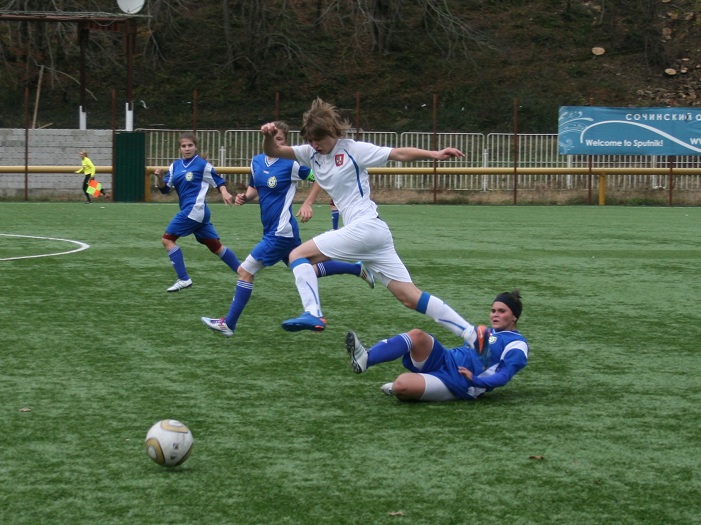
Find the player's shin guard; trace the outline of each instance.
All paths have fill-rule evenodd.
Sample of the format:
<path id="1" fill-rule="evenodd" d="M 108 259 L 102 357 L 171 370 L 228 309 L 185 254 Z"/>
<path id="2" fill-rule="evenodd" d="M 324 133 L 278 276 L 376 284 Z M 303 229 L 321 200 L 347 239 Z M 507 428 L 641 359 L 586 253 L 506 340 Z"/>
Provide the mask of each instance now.
<path id="1" fill-rule="evenodd" d="M 304 311 L 308 312 L 317 317 L 322 317 L 318 289 L 318 280 L 313 267 L 308 259 L 304 258 L 300 258 L 291 263 L 290 267 L 295 277 L 295 282 L 303 305 Z"/>
<path id="2" fill-rule="evenodd" d="M 447 304 L 440 299 L 425 292 L 423 292 L 417 306 L 416 310 L 427 315 L 440 325 L 446 328 L 456 335 L 469 342 L 464 338 L 464 334 L 472 334 L 474 331 L 474 327 Z"/>

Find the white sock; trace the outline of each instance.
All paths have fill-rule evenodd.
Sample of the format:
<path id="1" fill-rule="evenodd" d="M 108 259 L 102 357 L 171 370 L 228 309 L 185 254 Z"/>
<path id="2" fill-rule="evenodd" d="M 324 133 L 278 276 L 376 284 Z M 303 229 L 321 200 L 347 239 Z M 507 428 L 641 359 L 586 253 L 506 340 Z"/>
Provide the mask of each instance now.
<path id="1" fill-rule="evenodd" d="M 425 314 L 432 318 L 436 322 L 440 325 L 446 328 L 472 346 L 476 337 L 474 333 L 474 326 L 464 319 L 452 308 L 440 299 L 434 296 L 430 296 L 426 308 Z M 466 339 L 466 336 L 471 338 L 471 340 Z"/>
<path id="2" fill-rule="evenodd" d="M 293 273 L 295 277 L 295 281 L 302 303 L 304 310 L 318 317 L 322 316 L 320 305 L 318 290 L 318 279 L 312 265 L 308 262 L 295 265 L 293 269 Z"/>
<path id="3" fill-rule="evenodd" d="M 474 347 L 477 337 L 477 332 L 473 325 L 469 325 L 464 331 L 461 337 L 466 343 L 469 347 L 474 349 Z"/>

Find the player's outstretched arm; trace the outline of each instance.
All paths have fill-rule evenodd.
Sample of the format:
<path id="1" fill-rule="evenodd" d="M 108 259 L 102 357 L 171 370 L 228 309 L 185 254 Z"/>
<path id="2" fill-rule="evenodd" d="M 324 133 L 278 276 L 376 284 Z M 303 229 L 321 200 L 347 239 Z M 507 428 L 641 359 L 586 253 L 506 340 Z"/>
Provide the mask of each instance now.
<path id="1" fill-rule="evenodd" d="M 392 149 L 388 158 L 390 160 L 402 162 L 408 162 L 420 160 L 444 160 L 455 157 L 464 157 L 465 155 L 459 150 L 455 148 L 445 148 L 439 151 L 427 150 L 410 147 L 401 147 Z"/>

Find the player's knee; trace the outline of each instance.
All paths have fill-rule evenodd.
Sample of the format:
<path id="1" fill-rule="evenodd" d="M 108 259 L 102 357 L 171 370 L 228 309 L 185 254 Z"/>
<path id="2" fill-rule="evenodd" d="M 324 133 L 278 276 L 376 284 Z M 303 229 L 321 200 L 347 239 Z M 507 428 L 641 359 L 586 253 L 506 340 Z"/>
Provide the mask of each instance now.
<path id="1" fill-rule="evenodd" d="M 217 254 L 222 247 L 222 245 L 219 239 L 207 238 L 209 239 L 202 239 L 198 241 L 205 245 L 212 253 Z"/>
<path id="2" fill-rule="evenodd" d="M 393 383 L 392 388 L 393 393 L 399 398 L 405 400 L 415 400 L 420 399 L 423 394 L 425 387 L 417 388 L 417 384 L 418 374 L 410 373 L 405 373 L 398 376 Z"/>
<path id="3" fill-rule="evenodd" d="M 415 328 L 407 332 L 407 334 L 410 338 L 414 346 L 418 344 L 424 343 L 430 336 L 420 329 Z"/>
<path id="4" fill-rule="evenodd" d="M 243 268 L 243 264 L 241 264 L 238 268 L 237 272 L 239 280 L 241 280 L 247 282 L 253 282 L 254 278 L 254 274 L 250 273 L 250 272 Z"/>
<path id="5" fill-rule="evenodd" d="M 178 238 L 178 236 L 172 234 L 166 233 L 162 236 L 162 242 L 163 246 L 167 249 L 171 249 L 175 243 Z"/>
<path id="6" fill-rule="evenodd" d="M 291 263 L 300 258 L 301 258 L 301 254 L 300 256 L 301 251 L 297 247 L 290 252 L 288 259 L 289 263 Z"/>

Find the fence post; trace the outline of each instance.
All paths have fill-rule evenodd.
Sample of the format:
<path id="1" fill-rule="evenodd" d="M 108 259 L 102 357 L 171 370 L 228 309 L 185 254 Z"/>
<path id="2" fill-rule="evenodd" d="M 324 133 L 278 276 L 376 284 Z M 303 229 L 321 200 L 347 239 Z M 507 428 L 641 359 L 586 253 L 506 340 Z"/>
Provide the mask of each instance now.
<path id="1" fill-rule="evenodd" d="M 151 202 L 151 193 L 150 178 L 150 174 L 147 166 L 144 169 L 145 174 L 144 181 L 144 202 Z"/>
<path id="2" fill-rule="evenodd" d="M 591 205 L 592 203 L 592 157 L 590 154 L 588 157 L 588 204 Z"/>
<path id="3" fill-rule="evenodd" d="M 672 207 L 673 201 L 673 192 L 674 180 L 673 169 L 675 158 L 674 156 L 670 156 L 668 160 L 669 164 L 669 173 L 668 177 L 669 177 L 668 187 L 669 197 L 668 205 Z"/>
<path id="4" fill-rule="evenodd" d="M 516 205 L 517 201 L 518 174 L 517 170 L 519 159 L 519 150 L 518 127 L 518 99 L 514 98 L 514 105 L 513 112 L 514 124 L 513 155 L 514 159 L 513 166 L 513 204 Z"/>

